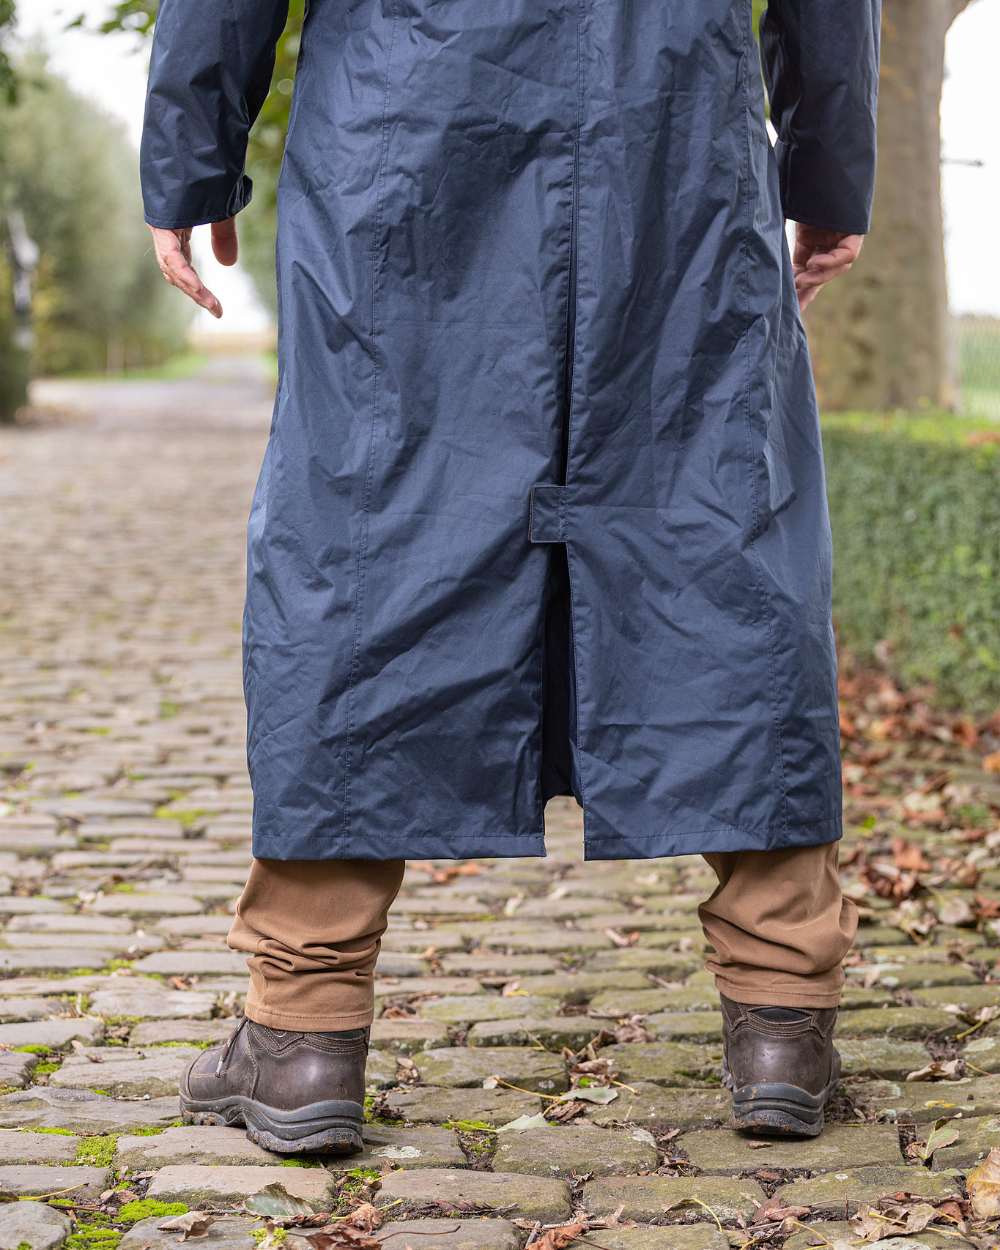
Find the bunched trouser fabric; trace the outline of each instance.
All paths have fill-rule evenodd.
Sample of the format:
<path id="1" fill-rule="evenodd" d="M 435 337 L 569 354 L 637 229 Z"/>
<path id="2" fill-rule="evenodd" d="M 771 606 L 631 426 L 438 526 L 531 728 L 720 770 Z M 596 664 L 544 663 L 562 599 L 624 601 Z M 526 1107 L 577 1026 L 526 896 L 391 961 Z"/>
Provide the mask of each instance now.
<path id="1" fill-rule="evenodd" d="M 403 860 L 370 861 L 344 860 L 313 862 L 256 859 L 238 904 L 236 916 L 227 940 L 230 948 L 249 953 L 250 986 L 244 1013 L 256 1022 L 272 1028 L 306 1031 L 331 1031 L 364 1027 L 372 1023 L 374 970 L 389 911 L 403 880 Z"/>
<path id="2" fill-rule="evenodd" d="M 255 859 L 227 942 L 232 949 L 247 952 L 251 983 L 245 1010 L 250 1019 L 270 1027 L 301 1031 L 326 1031 L 368 1026 L 373 1018 L 375 965 L 388 914 L 403 877 L 404 861 L 284 861 Z M 713 854 L 705 857 L 719 877 L 719 887 L 698 911 L 707 939 L 715 951 L 706 962 L 721 992 L 734 1001 L 758 1005 L 829 1008 L 837 1005 L 844 978 L 841 963 L 853 940 L 857 923 L 855 906 L 842 896 L 837 871 L 837 844 L 777 852 Z"/>

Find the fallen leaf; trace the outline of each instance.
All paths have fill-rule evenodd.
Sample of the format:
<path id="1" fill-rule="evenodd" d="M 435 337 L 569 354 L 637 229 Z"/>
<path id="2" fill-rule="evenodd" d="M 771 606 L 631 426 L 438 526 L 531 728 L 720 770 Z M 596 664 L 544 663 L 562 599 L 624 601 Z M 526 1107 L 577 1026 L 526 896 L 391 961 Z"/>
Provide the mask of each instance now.
<path id="1" fill-rule="evenodd" d="M 1000 1216 L 1000 1147 L 993 1147 L 984 1161 L 966 1175 L 966 1184 L 974 1217 L 983 1220 L 993 1219 Z"/>
<path id="2" fill-rule="evenodd" d="M 932 866 L 919 845 L 900 838 L 893 838 L 891 845 L 895 866 L 901 869 L 916 872 L 925 872 L 930 870 Z"/>
<path id="3" fill-rule="evenodd" d="M 959 1132 L 949 1125 L 949 1120 L 938 1120 L 922 1146 L 919 1157 L 926 1163 L 932 1160 L 934 1153 L 938 1150 L 954 1144 L 959 1138 Z"/>
<path id="4" fill-rule="evenodd" d="M 165 1231 L 180 1232 L 184 1235 L 179 1240 L 183 1242 L 206 1235 L 215 1221 L 215 1216 L 206 1212 L 194 1210 L 168 1220 L 158 1225 L 159 1229 Z"/>
<path id="5" fill-rule="evenodd" d="M 345 1222 L 307 1234 L 296 1233 L 296 1238 L 304 1241 L 314 1250 L 381 1250 L 382 1243 L 366 1231 L 351 1226 Z M 281 1250 L 287 1250 L 287 1242 L 280 1242 Z"/>
<path id="6" fill-rule="evenodd" d="M 575 1245 L 580 1237 L 589 1230 L 590 1225 L 583 1223 L 573 1223 L 547 1229 L 540 1238 L 530 1243 L 531 1250 L 564 1250 L 568 1247 Z"/>
<path id="7" fill-rule="evenodd" d="M 369 1232 L 376 1230 L 381 1227 L 384 1220 L 384 1213 L 369 1202 L 363 1202 L 351 1211 L 344 1222 L 356 1228 Z"/>
<path id="8" fill-rule="evenodd" d="M 616 1100 L 619 1095 L 618 1090 L 605 1086 L 588 1086 L 573 1088 L 558 1096 L 557 1101 L 563 1102 L 574 1101 L 583 1101 L 601 1105 L 606 1105 Z"/>
<path id="9" fill-rule="evenodd" d="M 797 1221 L 809 1213 L 810 1208 L 804 1206 L 786 1205 L 775 1195 L 770 1198 L 758 1208 L 753 1221 L 754 1225 L 777 1222 L 783 1222 L 787 1219 L 793 1219 Z"/>
<path id="10" fill-rule="evenodd" d="M 303 1201 L 289 1194 L 280 1183 L 274 1181 L 244 1201 L 246 1209 L 257 1214 L 281 1221 L 289 1220 L 313 1214 L 312 1208 Z"/>
<path id="11" fill-rule="evenodd" d="M 522 1132 L 530 1129 L 551 1127 L 542 1112 L 530 1115 L 522 1115 L 497 1128 L 497 1133 L 512 1132 Z"/>
<path id="12" fill-rule="evenodd" d="M 962 1061 L 960 1059 L 942 1060 L 934 1059 L 923 1067 L 906 1074 L 906 1082 L 928 1080 L 959 1080 Z"/>

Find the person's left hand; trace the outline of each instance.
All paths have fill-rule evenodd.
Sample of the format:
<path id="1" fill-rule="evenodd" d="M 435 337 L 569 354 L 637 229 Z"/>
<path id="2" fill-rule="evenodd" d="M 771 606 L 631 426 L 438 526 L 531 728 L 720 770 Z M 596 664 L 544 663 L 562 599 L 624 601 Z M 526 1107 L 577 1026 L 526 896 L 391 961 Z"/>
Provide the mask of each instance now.
<path id="1" fill-rule="evenodd" d="M 220 301 L 203 283 L 192 263 L 191 246 L 192 229 L 165 229 L 150 226 L 158 265 L 165 279 L 218 319 L 224 313 Z M 211 225 L 212 248 L 216 259 L 223 265 L 230 266 L 236 263 L 238 252 L 238 240 L 235 217 Z"/>
<path id="2" fill-rule="evenodd" d="M 792 258 L 795 283 L 800 309 L 804 310 L 815 298 L 823 286 L 835 278 L 849 271 L 859 255 L 864 241 L 864 235 L 845 234 L 796 222 L 794 251 Z"/>

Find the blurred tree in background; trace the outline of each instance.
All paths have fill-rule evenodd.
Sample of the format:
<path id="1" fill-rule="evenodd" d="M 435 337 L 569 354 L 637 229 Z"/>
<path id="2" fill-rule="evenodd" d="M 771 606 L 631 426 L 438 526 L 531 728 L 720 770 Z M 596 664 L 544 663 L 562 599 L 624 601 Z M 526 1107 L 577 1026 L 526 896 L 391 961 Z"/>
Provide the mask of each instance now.
<path id="1" fill-rule="evenodd" d="M 0 111 L 0 239 L 8 213 L 18 211 L 40 252 L 32 304 L 35 372 L 103 371 L 158 363 L 182 349 L 191 315 L 184 303 L 173 298 L 150 257 L 151 246 L 138 201 L 134 150 L 121 127 L 48 71 L 43 54 L 35 51 L 16 64 L 17 90 Z M 9 246 L 0 251 L 0 376 L 8 380 L 0 397 L 0 416 L 8 418 L 24 398 L 16 350 L 12 345 L 11 268 Z"/>
<path id="2" fill-rule="evenodd" d="M 3 198 L 0 194 L 0 423 L 8 418 L 26 401 L 27 371 L 25 355 L 16 343 L 12 288 L 3 220 L 4 210 Z M 0 107 L 12 105 L 16 97 L 14 72 L 7 50 L 7 41 L 12 31 L 15 13 L 13 0 L 0 0 Z M 2 144 L 3 136 L 0 130 L 0 179 L 6 166 Z"/>
<path id="3" fill-rule="evenodd" d="M 150 258 L 151 245 L 138 208 L 134 151 L 122 128 L 48 72 L 42 55 L 35 53 L 20 66 L 17 102 L 0 117 L 5 192 L 24 215 L 41 254 L 35 285 L 34 316 L 37 356 L 48 372 L 97 371 L 158 362 L 182 345 L 188 318 L 184 307 L 172 298 Z"/>
<path id="4" fill-rule="evenodd" d="M 828 409 L 953 408 L 957 397 L 955 328 L 948 305 L 941 192 L 941 139 L 940 116 L 946 38 L 951 25 L 972 0 L 883 0 L 882 55 L 878 133 L 879 160 L 872 231 L 849 282 L 833 282 L 810 308 L 806 318 L 822 405 Z"/>

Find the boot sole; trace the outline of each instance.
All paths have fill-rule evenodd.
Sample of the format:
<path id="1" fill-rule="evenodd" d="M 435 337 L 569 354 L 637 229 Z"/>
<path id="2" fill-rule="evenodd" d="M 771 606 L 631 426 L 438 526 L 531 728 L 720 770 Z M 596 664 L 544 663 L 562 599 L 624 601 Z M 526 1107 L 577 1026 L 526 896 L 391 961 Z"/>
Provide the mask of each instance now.
<path id="1" fill-rule="evenodd" d="M 778 1082 L 750 1084 L 733 1090 L 733 1124 L 737 1131 L 753 1135 L 784 1137 L 815 1137 L 821 1135 L 825 1123 L 824 1110 L 835 1090 L 841 1075 L 840 1055 L 834 1051 L 831 1079 L 824 1089 L 815 1095 L 795 1085 Z M 732 1088 L 729 1072 L 724 1070 L 724 1081 Z"/>
<path id="2" fill-rule="evenodd" d="M 181 1095 L 181 1118 L 185 1124 L 244 1127 L 249 1140 L 267 1150 L 279 1153 L 319 1153 L 352 1154 L 362 1150 L 363 1107 L 355 1102 L 335 1100 L 319 1102 L 289 1111 L 270 1107 L 240 1094 L 214 1100 L 192 1100 Z"/>

